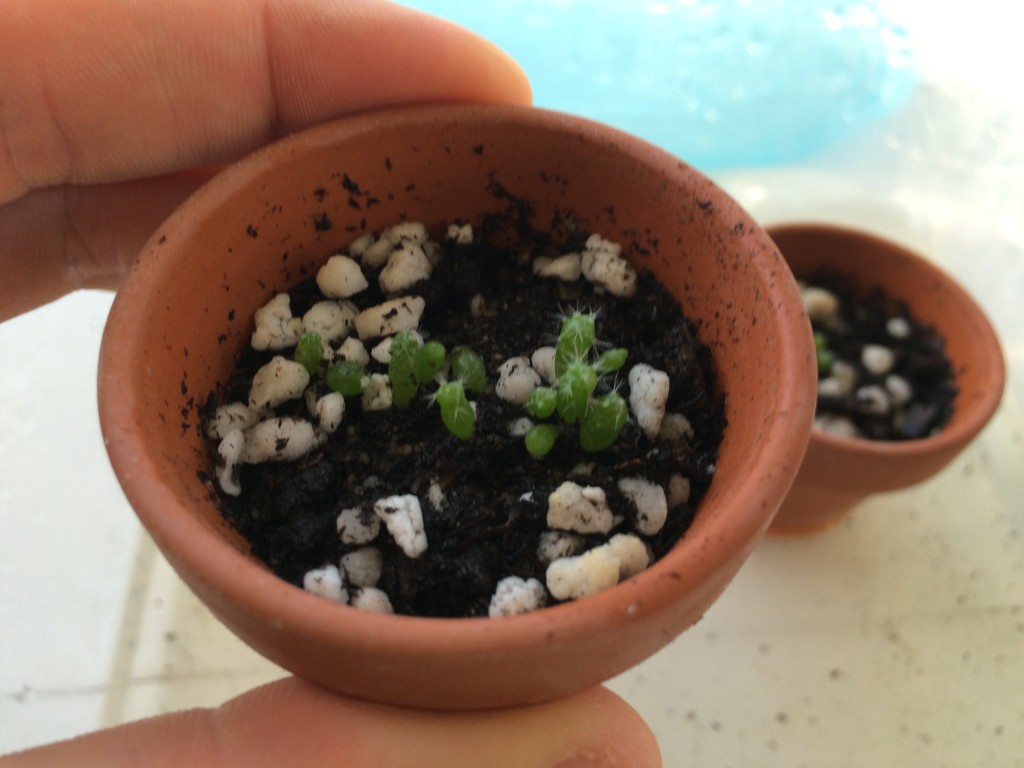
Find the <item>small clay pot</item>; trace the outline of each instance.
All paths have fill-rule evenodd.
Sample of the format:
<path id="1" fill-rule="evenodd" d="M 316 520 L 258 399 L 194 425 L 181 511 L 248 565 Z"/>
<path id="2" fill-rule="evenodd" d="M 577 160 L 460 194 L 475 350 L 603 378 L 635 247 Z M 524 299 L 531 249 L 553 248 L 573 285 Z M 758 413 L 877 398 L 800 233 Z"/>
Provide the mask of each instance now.
<path id="1" fill-rule="evenodd" d="M 878 287 L 897 300 L 903 300 L 918 321 L 933 327 L 944 340 L 958 390 L 951 417 L 938 434 L 920 439 L 895 441 L 840 437 L 815 428 L 798 475 L 770 529 L 771 534 L 800 535 L 813 533 L 839 523 L 857 503 L 871 495 L 914 485 L 937 473 L 970 443 L 992 417 L 1002 396 L 1005 377 L 1004 361 L 998 339 L 983 311 L 960 285 L 931 262 L 901 246 L 866 232 L 826 224 L 794 223 L 767 228 L 798 280 L 823 270 L 846 277 L 855 295 Z"/>
<path id="2" fill-rule="evenodd" d="M 427 708 L 481 708 L 530 703 L 563 696 L 608 679 L 653 654 L 701 616 L 721 593 L 764 533 L 801 463 L 816 397 L 813 344 L 794 279 L 765 232 L 719 188 L 683 162 L 631 136 L 570 116 L 526 108 L 440 104 L 357 115 L 286 138 L 231 167 L 191 198 L 153 234 L 116 299 L 104 336 L 98 375 L 101 422 L 114 470 L 140 519 L 172 566 L 210 610 L 251 647 L 296 674 L 352 696 Z M 699 338 L 710 347 L 729 418 L 715 477 L 686 536 L 659 562 L 623 584 L 587 599 L 501 619 L 436 619 L 379 615 L 329 602 L 284 582 L 249 554 L 247 543 L 221 519 L 213 486 L 210 452 L 201 430 L 200 408 L 230 373 L 251 334 L 254 311 L 278 291 L 290 289 L 357 236 L 408 219 L 437 227 L 458 218 L 472 222 L 509 206 L 501 190 L 534 206 L 533 225 L 540 229 L 559 212 L 572 211 L 578 226 L 620 242 L 638 266 L 652 269 L 699 326 Z"/>

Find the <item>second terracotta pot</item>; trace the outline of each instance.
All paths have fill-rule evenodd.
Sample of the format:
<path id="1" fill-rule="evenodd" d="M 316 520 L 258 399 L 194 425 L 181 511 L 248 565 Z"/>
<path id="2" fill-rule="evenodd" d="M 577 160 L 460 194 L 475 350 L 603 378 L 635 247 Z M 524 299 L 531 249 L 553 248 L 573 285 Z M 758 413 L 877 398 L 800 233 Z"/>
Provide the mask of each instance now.
<path id="1" fill-rule="evenodd" d="M 938 434 L 916 440 L 886 441 L 841 437 L 814 429 L 799 473 L 771 527 L 771 534 L 800 535 L 815 532 L 840 522 L 856 504 L 871 495 L 918 484 L 941 470 L 974 439 L 996 411 L 1004 388 L 1005 368 L 999 341 L 984 312 L 962 286 L 930 261 L 898 244 L 867 232 L 835 225 L 815 223 L 791 223 L 767 228 L 798 280 L 823 270 L 843 276 L 856 295 L 877 287 L 905 302 L 916 319 L 933 327 L 944 340 L 958 390 L 951 418 Z"/>

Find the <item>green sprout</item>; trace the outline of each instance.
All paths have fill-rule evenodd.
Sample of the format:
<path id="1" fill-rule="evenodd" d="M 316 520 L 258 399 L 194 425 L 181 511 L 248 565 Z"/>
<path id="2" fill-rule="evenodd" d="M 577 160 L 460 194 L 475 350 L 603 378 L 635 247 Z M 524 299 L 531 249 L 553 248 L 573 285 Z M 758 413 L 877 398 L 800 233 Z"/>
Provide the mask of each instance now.
<path id="1" fill-rule="evenodd" d="M 345 396 L 359 396 L 363 391 L 367 372 L 364 366 L 353 361 L 341 360 L 329 365 L 325 373 L 324 382 L 328 388 Z"/>
<path id="2" fill-rule="evenodd" d="M 463 440 L 472 440 L 475 430 L 476 413 L 466 395 L 466 389 L 479 395 L 483 392 L 487 382 L 485 366 L 480 356 L 468 347 L 460 346 L 453 349 L 450 359 L 450 366 L 453 379 L 442 384 L 435 396 L 441 410 L 442 420 L 452 434 Z"/>
<path id="3" fill-rule="evenodd" d="M 452 380 L 441 383 L 433 397 L 440 407 L 443 422 L 452 434 L 464 440 L 472 439 L 475 429 L 475 412 L 466 395 L 466 390 L 479 394 L 484 390 L 487 380 L 485 368 L 482 359 L 468 347 L 456 347 L 449 356 L 443 344 L 437 341 L 430 341 L 421 344 L 411 332 L 401 331 L 393 337 L 390 351 L 391 357 L 388 367 L 388 375 L 394 404 L 399 408 L 408 407 L 420 389 L 436 379 L 448 360 L 452 374 Z"/>
<path id="4" fill-rule="evenodd" d="M 590 350 L 596 341 L 596 330 L 595 315 L 591 313 L 581 313 L 577 311 L 564 318 L 556 348 L 555 363 L 555 371 L 556 377 L 561 377 L 571 363 L 587 359 Z"/>
<path id="5" fill-rule="evenodd" d="M 598 452 L 606 449 L 614 443 L 628 419 L 628 407 L 625 400 L 618 392 L 614 390 L 600 397 L 592 399 L 586 412 L 581 420 L 579 432 L 580 447 L 586 452 Z"/>
<path id="6" fill-rule="evenodd" d="M 446 353 L 445 347 L 439 342 L 433 340 L 422 345 L 410 331 L 401 331 L 393 337 L 390 352 L 391 357 L 388 367 L 388 375 L 394 403 L 399 408 L 407 408 L 420 389 L 435 378 L 444 365 Z"/>
<path id="7" fill-rule="evenodd" d="M 613 348 L 602 353 L 593 366 L 598 375 L 601 376 L 618 371 L 625 364 L 628 354 L 627 350 L 623 348 Z"/>
<path id="8" fill-rule="evenodd" d="M 567 365 L 563 372 L 557 377 L 557 410 L 562 419 L 567 423 L 574 423 L 582 417 L 597 386 L 598 376 L 592 365 L 580 360 L 575 360 Z"/>
<path id="9" fill-rule="evenodd" d="M 543 458 L 553 447 L 560 430 L 556 425 L 550 424 L 538 424 L 531 428 L 525 436 L 525 445 L 527 450 L 532 457 L 536 459 Z"/>
<path id="10" fill-rule="evenodd" d="M 394 405 L 399 408 L 405 408 L 411 403 L 419 388 L 420 383 L 416 373 L 417 353 L 421 346 L 414 336 L 408 331 L 403 331 L 394 335 L 390 349 L 390 361 L 388 367 L 388 374 Z"/>
<path id="11" fill-rule="evenodd" d="M 486 371 L 483 361 L 478 354 L 468 347 L 464 346 L 457 346 L 451 351 L 451 368 L 454 379 L 461 381 L 466 389 L 477 394 L 481 394 L 486 386 L 487 380 Z"/>
<path id="12" fill-rule="evenodd" d="M 471 440 L 475 431 L 475 412 L 465 393 L 465 388 L 462 382 L 457 380 L 443 383 L 438 389 L 434 397 L 440 407 L 442 420 L 451 433 L 462 440 Z"/>
<path id="13" fill-rule="evenodd" d="M 303 365 L 311 376 L 319 373 L 323 349 L 322 337 L 317 333 L 309 332 L 301 337 L 294 351 L 293 357 L 295 361 Z"/>
<path id="14" fill-rule="evenodd" d="M 616 440 L 628 419 L 628 407 L 624 399 L 614 390 L 600 396 L 595 396 L 600 379 L 619 370 L 626 362 L 628 351 L 622 348 L 609 349 L 592 360 L 596 343 L 595 314 L 576 311 L 563 320 L 555 352 L 556 384 L 552 387 L 537 387 L 524 405 L 534 419 L 546 419 L 556 414 L 566 424 L 579 424 L 579 442 L 584 451 L 593 452 L 604 450 Z M 551 424 L 538 424 L 529 431 L 525 439 L 527 451 L 535 458 L 541 458 L 551 450 L 561 429 Z"/>
<path id="15" fill-rule="evenodd" d="M 464 440 L 471 440 L 475 431 L 475 411 L 466 394 L 467 390 L 480 395 L 487 386 L 487 375 L 483 361 L 477 353 L 465 346 L 455 347 L 449 356 L 443 344 L 434 340 L 423 343 L 412 332 L 402 331 L 392 336 L 388 376 L 394 405 L 401 409 L 408 408 L 421 388 L 438 379 L 448 362 L 452 376 L 451 381 L 442 381 L 433 397 L 440 407 L 443 424 L 455 435 Z M 302 336 L 293 353 L 294 359 L 305 367 L 311 375 L 322 375 L 326 387 L 348 398 L 363 394 L 368 377 L 367 369 L 362 364 L 346 360 L 339 360 L 322 369 L 323 345 L 321 335 L 311 332 Z"/>
<path id="16" fill-rule="evenodd" d="M 537 387 L 530 395 L 525 405 L 528 413 L 535 418 L 542 419 L 548 418 L 555 412 L 557 405 L 557 392 L 553 388 L 547 387 Z"/>
<path id="17" fill-rule="evenodd" d="M 427 342 L 416 351 L 413 369 L 416 379 L 420 386 L 434 379 L 443 366 L 446 358 L 446 349 L 440 342 L 431 340 Z"/>
<path id="18" fill-rule="evenodd" d="M 813 337 L 817 360 L 817 364 L 819 375 L 826 375 L 831 368 L 835 360 L 835 355 L 828 347 L 828 337 L 824 332 L 816 331 Z"/>

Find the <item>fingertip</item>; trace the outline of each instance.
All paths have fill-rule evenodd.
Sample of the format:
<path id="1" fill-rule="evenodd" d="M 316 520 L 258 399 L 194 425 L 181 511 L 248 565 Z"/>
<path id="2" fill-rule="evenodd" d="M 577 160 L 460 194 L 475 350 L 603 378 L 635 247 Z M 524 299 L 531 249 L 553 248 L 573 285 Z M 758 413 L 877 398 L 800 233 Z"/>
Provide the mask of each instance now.
<path id="1" fill-rule="evenodd" d="M 580 722 L 579 730 L 572 731 L 577 741 L 575 753 L 555 764 L 552 768 L 616 768 L 621 765 L 636 768 L 661 768 L 663 764 L 660 749 L 654 734 L 638 712 L 622 698 L 605 687 L 595 687 L 553 705 L 567 707 L 561 717 Z"/>
<path id="2" fill-rule="evenodd" d="M 533 99 L 532 86 L 524 69 L 514 58 L 494 43 L 481 37 L 481 45 L 486 49 L 491 60 L 493 70 L 489 78 L 493 83 L 492 92 L 499 95 L 502 102 L 527 106 L 532 104 Z"/>
<path id="3" fill-rule="evenodd" d="M 390 6 L 389 13 L 380 8 L 379 29 L 386 29 L 391 42 L 387 56 L 400 61 L 407 57 L 412 66 L 401 67 L 417 88 L 423 98 L 429 98 L 432 93 L 442 98 L 526 105 L 533 104 L 532 86 L 524 69 L 511 55 L 494 42 L 458 23 L 437 15 L 385 0 L 382 6 Z M 412 51 L 417 48 L 416 41 L 428 42 L 429 67 Z"/>
<path id="4" fill-rule="evenodd" d="M 255 690 L 221 708 L 217 715 L 222 741 L 230 745 L 237 764 L 272 754 L 292 756 L 293 764 L 316 765 L 333 755 L 345 754 L 348 765 L 381 768 L 467 768 L 484 764 L 494 768 L 661 768 L 662 761 L 655 737 L 638 713 L 629 704 L 606 688 L 593 688 L 570 697 L 531 706 L 492 711 L 454 712 L 412 710 L 344 698 L 297 679 L 288 679 Z M 277 734 L 271 744 L 263 743 L 260 734 L 274 730 Z"/>

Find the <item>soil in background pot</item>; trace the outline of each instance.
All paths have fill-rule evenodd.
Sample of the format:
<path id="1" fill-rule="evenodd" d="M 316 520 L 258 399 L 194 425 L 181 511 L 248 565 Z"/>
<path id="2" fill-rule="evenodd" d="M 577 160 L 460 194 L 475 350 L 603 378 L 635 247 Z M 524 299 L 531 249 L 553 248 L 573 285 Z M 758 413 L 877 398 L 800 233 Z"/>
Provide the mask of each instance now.
<path id="1" fill-rule="evenodd" d="M 819 380 L 816 427 L 837 435 L 895 441 L 919 439 L 939 432 L 951 416 L 957 389 L 942 337 L 930 326 L 919 321 L 905 304 L 878 286 L 858 292 L 842 274 L 823 272 L 814 275 L 802 285 L 804 300 L 810 316 L 818 354 Z"/>

